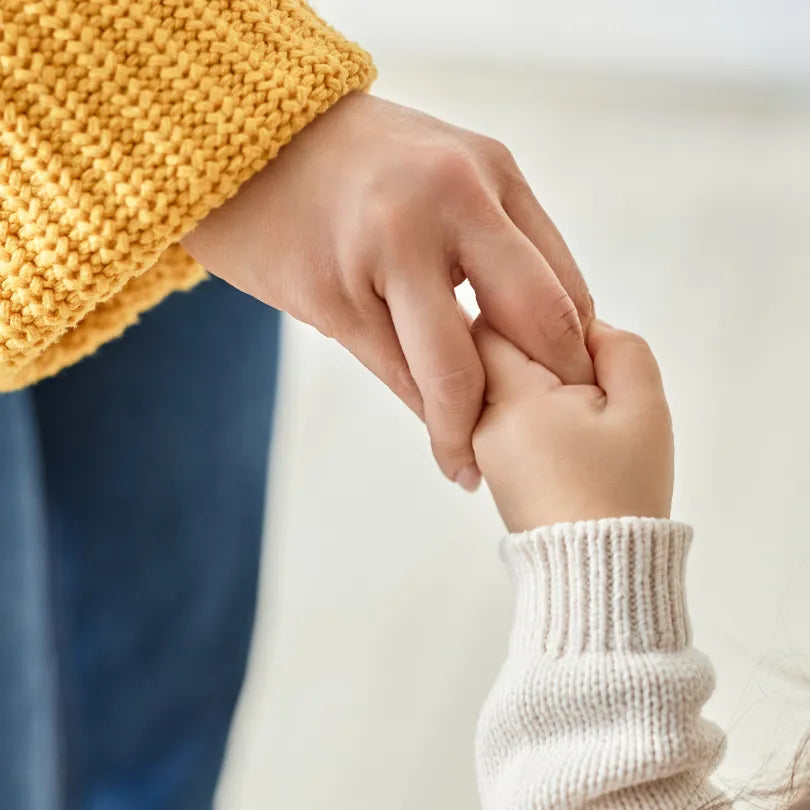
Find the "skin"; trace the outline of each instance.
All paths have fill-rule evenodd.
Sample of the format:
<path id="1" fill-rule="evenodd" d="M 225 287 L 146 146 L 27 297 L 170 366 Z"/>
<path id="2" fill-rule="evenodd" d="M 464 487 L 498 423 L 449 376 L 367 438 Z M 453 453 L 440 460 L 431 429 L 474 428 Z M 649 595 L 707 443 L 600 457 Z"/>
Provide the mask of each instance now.
<path id="1" fill-rule="evenodd" d="M 595 319 L 586 338 L 596 375 L 596 385 L 567 385 L 547 367 L 535 362 L 480 318 L 473 324 L 473 336 L 486 372 L 485 405 L 473 437 L 476 458 L 508 529 L 515 532 L 555 523 L 611 517 L 633 516 L 669 518 L 673 488 L 674 450 L 670 414 L 656 360 L 646 342 L 637 335 L 613 328 Z"/>
<path id="2" fill-rule="evenodd" d="M 583 339 L 592 315 L 592 303 L 585 282 L 561 236 L 539 204 L 507 149 L 501 143 L 370 95 L 354 94 L 345 98 L 303 130 L 271 162 L 182 241 L 185 248 L 215 276 L 337 339 L 426 422 L 435 456 L 444 474 L 472 491 L 480 482 L 471 437 L 482 409 L 485 373 L 467 323 L 455 304 L 454 288 L 467 278 L 475 290 L 480 309 L 490 323 L 531 358 L 544 364 L 567 383 L 592 383 L 594 370 Z"/>

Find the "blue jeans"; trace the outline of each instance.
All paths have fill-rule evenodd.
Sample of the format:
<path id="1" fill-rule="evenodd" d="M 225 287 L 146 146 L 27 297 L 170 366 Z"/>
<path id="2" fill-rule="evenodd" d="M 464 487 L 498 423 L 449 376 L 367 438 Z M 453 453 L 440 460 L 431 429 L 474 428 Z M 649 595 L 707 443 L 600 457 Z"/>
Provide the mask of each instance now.
<path id="1" fill-rule="evenodd" d="M 198 810 L 210 808 L 232 713 L 243 677 L 254 612 L 279 335 L 279 313 L 213 279 L 191 292 L 172 296 L 94 356 L 31 389 L 0 397 L 0 807 L 4 810 Z"/>

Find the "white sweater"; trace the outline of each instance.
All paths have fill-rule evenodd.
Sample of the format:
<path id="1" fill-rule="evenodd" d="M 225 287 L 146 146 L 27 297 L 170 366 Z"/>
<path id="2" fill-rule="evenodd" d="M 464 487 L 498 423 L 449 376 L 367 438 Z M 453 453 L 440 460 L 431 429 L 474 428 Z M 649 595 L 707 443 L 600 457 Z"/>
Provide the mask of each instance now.
<path id="1" fill-rule="evenodd" d="M 723 752 L 723 734 L 699 715 L 715 684 L 708 659 L 691 647 L 691 630 L 685 604 L 684 569 L 692 531 L 685 525 L 665 520 L 621 518 L 544 527 L 506 537 L 500 550 L 516 588 L 516 608 L 508 655 L 480 716 L 476 746 L 479 787 L 484 810 L 695 810 L 704 806 L 728 808 L 732 803 L 708 780 Z"/>

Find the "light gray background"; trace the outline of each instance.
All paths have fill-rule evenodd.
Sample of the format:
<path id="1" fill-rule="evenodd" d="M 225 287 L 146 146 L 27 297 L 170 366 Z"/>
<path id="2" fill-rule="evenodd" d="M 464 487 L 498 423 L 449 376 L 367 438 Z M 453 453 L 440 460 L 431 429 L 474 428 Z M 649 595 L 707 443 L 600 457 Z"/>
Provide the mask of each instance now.
<path id="1" fill-rule="evenodd" d="M 659 356 L 675 419 L 678 473 L 675 514 L 698 527 L 688 583 L 698 646 L 713 657 L 720 681 L 707 713 L 730 731 L 724 778 L 774 777 L 810 717 L 810 688 L 793 682 L 810 674 L 810 538 L 807 526 L 810 389 L 806 316 L 810 279 L 810 81 L 807 3 L 685 3 L 653 15 L 653 4 L 579 2 L 554 12 L 517 0 L 485 6 L 440 0 L 369 6 L 359 0 L 333 0 L 318 9 L 376 52 L 382 75 L 374 92 L 502 139 L 511 147 L 539 196 L 566 236 L 592 287 L 601 316 L 646 335 Z M 504 652 L 512 595 L 495 553 L 502 527 L 486 492 L 471 498 L 444 481 L 434 466 L 423 429 L 392 395 L 341 348 L 298 323 L 288 322 L 273 461 L 268 542 L 254 651 L 220 792 L 220 810 L 351 810 L 476 808 L 472 742 L 476 712 Z M 434 26 L 424 42 L 417 35 L 428 20 Z"/>

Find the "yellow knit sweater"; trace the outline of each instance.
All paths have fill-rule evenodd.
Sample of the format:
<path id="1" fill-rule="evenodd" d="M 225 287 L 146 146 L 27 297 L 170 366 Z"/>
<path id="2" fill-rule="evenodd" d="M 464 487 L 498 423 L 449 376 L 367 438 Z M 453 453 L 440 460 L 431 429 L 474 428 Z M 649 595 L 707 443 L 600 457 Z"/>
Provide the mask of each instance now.
<path id="1" fill-rule="evenodd" d="M 350 91 L 366 89 L 375 75 L 368 55 L 334 31 L 298 0 L 0 0 L 0 391 L 23 387 L 76 361 L 135 322 L 139 314 L 172 292 L 192 286 L 205 275 L 176 242 L 226 199 L 310 121 Z"/>

